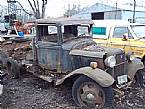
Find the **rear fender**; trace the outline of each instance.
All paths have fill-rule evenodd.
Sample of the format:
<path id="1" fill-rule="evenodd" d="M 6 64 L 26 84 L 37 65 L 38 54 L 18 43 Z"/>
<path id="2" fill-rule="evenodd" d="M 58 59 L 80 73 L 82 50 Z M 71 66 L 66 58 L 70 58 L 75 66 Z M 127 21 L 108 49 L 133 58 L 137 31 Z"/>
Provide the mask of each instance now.
<path id="1" fill-rule="evenodd" d="M 114 78 L 109 74 L 102 70 L 97 68 L 95 69 L 90 68 L 92 67 L 84 67 L 79 69 L 78 69 L 70 73 L 63 78 L 59 80 L 56 81 L 56 85 L 60 85 L 61 84 L 68 78 L 69 78 L 74 75 L 81 75 L 79 74 L 84 75 L 85 75 L 97 82 L 97 83 L 103 87 L 107 87 L 111 86 L 114 82 Z"/>
<path id="2" fill-rule="evenodd" d="M 6 66 L 7 65 L 7 61 L 9 57 L 7 54 L 1 51 L 0 52 L 0 64 L 3 64 L 1 65 Z"/>
<path id="3" fill-rule="evenodd" d="M 129 76 L 132 81 L 137 71 L 141 69 L 144 69 L 144 65 L 143 64 L 139 59 L 136 59 L 132 61 L 133 62 L 128 63 L 128 76 Z"/>

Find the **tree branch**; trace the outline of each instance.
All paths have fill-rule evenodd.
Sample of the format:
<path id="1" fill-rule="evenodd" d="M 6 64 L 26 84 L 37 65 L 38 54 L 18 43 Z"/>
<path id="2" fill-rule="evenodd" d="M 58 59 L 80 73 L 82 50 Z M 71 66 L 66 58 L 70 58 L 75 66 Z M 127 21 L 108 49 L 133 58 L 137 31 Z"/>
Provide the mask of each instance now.
<path id="1" fill-rule="evenodd" d="M 37 11 L 37 8 L 35 0 L 33 0 L 34 6 Z"/>
<path id="2" fill-rule="evenodd" d="M 38 3 L 37 6 L 35 0 L 33 0 L 34 6 L 36 10 L 36 18 L 40 18 L 40 13 L 39 15 L 40 12 L 38 10 Z"/>
<path id="3" fill-rule="evenodd" d="M 40 2 L 37 0 L 32 0 L 33 3 L 29 2 L 31 1 L 29 0 L 28 1 L 33 11 L 35 16 L 37 19 L 42 18 L 44 18 L 45 12 L 45 7 L 47 3 L 47 0 L 42 0 L 42 7 L 41 8 L 43 9 L 40 10 L 40 5 L 39 7 L 40 3 L 39 5 Z M 41 11 L 42 11 L 42 12 L 41 13 Z"/>
<path id="4" fill-rule="evenodd" d="M 36 18 L 37 14 L 36 16 L 36 11 L 33 6 L 31 2 L 29 1 L 31 0 L 28 0 L 29 3 L 32 9 L 35 16 Z"/>
<path id="5" fill-rule="evenodd" d="M 45 7 L 47 3 L 47 0 L 42 0 L 42 18 L 44 18 L 45 12 Z"/>
<path id="6" fill-rule="evenodd" d="M 38 13 L 40 17 L 40 12 L 39 1 L 37 0 L 37 5 L 38 9 L 37 7 L 38 11 Z"/>

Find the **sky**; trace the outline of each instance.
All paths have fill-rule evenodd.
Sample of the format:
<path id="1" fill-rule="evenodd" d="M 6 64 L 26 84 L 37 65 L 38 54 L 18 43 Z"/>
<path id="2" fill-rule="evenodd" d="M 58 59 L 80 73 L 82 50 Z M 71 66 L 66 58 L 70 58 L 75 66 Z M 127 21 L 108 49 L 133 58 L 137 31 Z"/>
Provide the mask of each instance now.
<path id="1" fill-rule="evenodd" d="M 65 9 L 67 9 L 68 4 L 72 4 L 72 3 L 76 4 L 80 4 L 81 6 L 82 7 L 89 6 L 96 3 L 96 0 L 48 0 L 48 2 L 46 8 L 46 15 L 48 16 L 55 17 L 62 16 L 64 12 Z M 32 8 L 30 8 L 28 3 L 27 0 L 16 0 L 19 1 L 24 7 L 24 8 L 28 9 L 28 10 Z M 7 0 L 0 0 L 0 5 L 5 6 L 3 5 L 7 5 Z"/>
<path id="2" fill-rule="evenodd" d="M 59 16 L 63 15 L 63 14 L 65 10 L 66 8 L 67 10 L 68 4 L 80 4 L 82 8 L 83 7 L 84 7 L 95 4 L 96 2 L 96 0 L 50 0 L 47 5 L 47 9 L 46 14 L 48 15 L 55 16 Z"/>
<path id="3" fill-rule="evenodd" d="M 118 1 L 116 0 L 48 0 L 48 3 L 46 7 L 46 16 L 54 17 L 58 17 L 63 15 L 65 10 L 66 9 L 67 9 L 68 4 L 80 4 L 81 6 L 81 8 L 92 5 L 96 3 L 98 2 L 96 1 L 100 2 L 103 1 L 101 2 L 106 2 L 114 4 L 116 3 L 116 1 L 119 3 L 117 4 L 122 4 L 128 2 L 132 2 L 135 0 L 118 0 Z M 28 0 L 18 0 L 24 7 L 25 8 L 29 10 L 30 9 L 31 9 L 27 1 Z M 5 6 L 3 5 L 7 5 L 7 0 L 0 0 L 0 5 Z M 142 4 L 143 0 L 136 0 L 137 2 Z"/>

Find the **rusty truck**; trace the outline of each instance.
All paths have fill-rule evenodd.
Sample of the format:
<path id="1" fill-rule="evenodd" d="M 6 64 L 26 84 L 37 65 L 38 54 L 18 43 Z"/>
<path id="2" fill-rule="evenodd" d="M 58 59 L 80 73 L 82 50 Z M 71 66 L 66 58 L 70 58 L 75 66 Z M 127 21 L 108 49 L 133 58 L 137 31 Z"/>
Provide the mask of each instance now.
<path id="1" fill-rule="evenodd" d="M 59 18 L 61 19 L 39 19 L 35 21 L 36 36 L 31 43 L 31 52 L 26 53 L 26 57 L 20 60 L 6 57 L 2 59 L 2 52 L 1 55 L 1 59 L 3 63 L 7 66 L 8 71 L 18 77 L 22 71 L 22 69 L 28 72 L 32 73 L 36 76 L 46 81 L 54 83 L 56 85 L 60 85 L 67 82 L 72 82 L 72 95 L 73 99 L 78 106 L 83 107 L 93 107 L 97 108 L 110 107 L 113 105 L 114 97 L 114 91 L 117 91 L 130 85 L 136 84 L 144 89 L 144 66 L 142 62 L 136 58 L 131 54 L 125 54 L 123 49 L 107 47 L 98 45 L 92 40 L 92 36 L 91 32 L 93 23 L 91 20 L 75 19 L 71 19 L 67 18 L 65 19 Z"/>

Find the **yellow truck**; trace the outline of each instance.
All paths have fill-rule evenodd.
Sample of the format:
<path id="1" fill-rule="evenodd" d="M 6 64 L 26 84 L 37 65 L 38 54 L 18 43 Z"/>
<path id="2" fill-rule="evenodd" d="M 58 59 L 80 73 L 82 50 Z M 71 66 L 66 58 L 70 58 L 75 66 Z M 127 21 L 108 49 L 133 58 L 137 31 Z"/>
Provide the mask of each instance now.
<path id="1" fill-rule="evenodd" d="M 132 24 L 126 21 L 120 20 L 93 20 L 94 23 L 92 31 L 94 41 L 99 45 L 115 47 L 116 48 L 120 48 L 124 49 L 126 53 L 131 53 L 131 51 L 134 55 L 134 56 L 139 58 L 142 59 L 142 62 L 145 63 L 145 30 L 145 25 L 141 24 Z"/>

